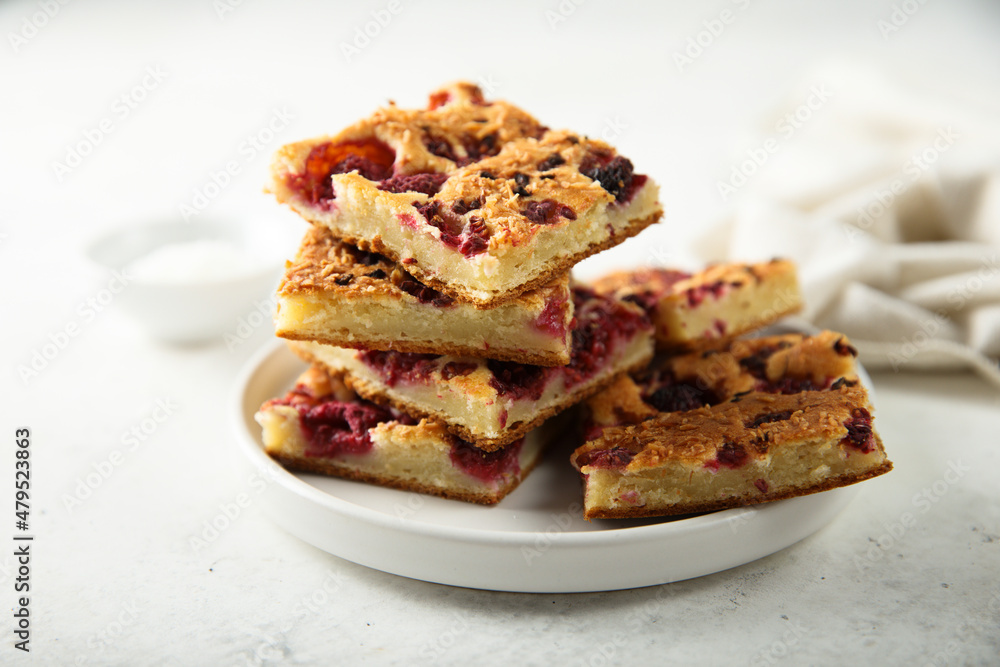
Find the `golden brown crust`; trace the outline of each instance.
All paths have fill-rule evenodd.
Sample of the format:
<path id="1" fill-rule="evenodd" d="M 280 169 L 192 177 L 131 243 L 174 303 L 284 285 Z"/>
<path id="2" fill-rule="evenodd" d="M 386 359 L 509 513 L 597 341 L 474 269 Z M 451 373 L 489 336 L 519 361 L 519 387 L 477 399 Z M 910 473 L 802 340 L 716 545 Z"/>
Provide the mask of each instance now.
<path id="1" fill-rule="evenodd" d="M 855 350 L 845 335 L 831 331 L 823 331 L 815 335 L 789 334 L 730 341 L 713 341 L 691 351 L 670 356 L 659 356 L 647 367 L 631 378 L 620 380 L 614 389 L 602 392 L 587 401 L 593 424 L 603 426 L 639 422 L 659 412 L 641 398 L 651 395 L 662 386 L 681 383 L 697 388 L 707 402 L 724 402 L 741 393 L 752 391 L 782 391 L 782 383 L 789 384 L 783 390 L 790 390 L 797 385 L 827 387 L 840 378 L 856 381 Z"/>
<path id="2" fill-rule="evenodd" d="M 893 469 L 893 463 L 887 460 L 881 466 L 856 474 L 848 474 L 827 478 L 815 484 L 808 484 L 785 489 L 779 492 L 768 492 L 747 496 L 737 496 L 711 501 L 692 503 L 679 503 L 671 507 L 649 508 L 640 507 L 611 509 L 607 508 L 591 508 L 584 512 L 585 519 L 626 519 L 697 514 L 729 509 L 770 502 L 817 493 L 853 484 L 885 474 Z"/>
<path id="3" fill-rule="evenodd" d="M 503 435 L 496 438 L 486 438 L 471 431 L 460 424 L 450 423 L 449 415 L 439 411 L 420 410 L 411 404 L 387 395 L 379 385 L 346 371 L 342 372 L 327 367 L 306 349 L 299 346 L 289 346 L 293 352 L 307 362 L 323 367 L 330 375 L 341 377 L 347 386 L 363 398 L 379 404 L 392 407 L 414 418 L 426 418 L 441 423 L 452 434 L 487 452 L 495 451 L 519 439 L 550 418 L 588 398 L 611 383 L 622 373 L 634 372 L 648 364 L 648 357 L 633 365 L 602 380 L 594 381 L 582 389 L 578 387 L 567 393 L 559 403 L 537 413 L 532 420 L 508 424 Z"/>
<path id="4" fill-rule="evenodd" d="M 503 361 L 550 367 L 567 365 L 568 357 L 559 353 L 530 350 L 507 350 L 493 346 L 486 355 L 479 347 L 442 343 L 426 343 L 410 340 L 394 340 L 386 343 L 370 340 L 360 342 L 352 338 L 353 332 L 345 331 L 327 330 L 326 335 L 302 335 L 292 331 L 283 331 L 278 334 L 282 339 L 318 343 L 340 347 L 364 350 L 367 349 L 461 357 L 481 357 Z"/>
<path id="5" fill-rule="evenodd" d="M 351 244 L 390 256 L 394 262 L 418 257 L 430 266 L 406 265 L 407 269 L 424 283 L 454 297 L 487 307 L 539 286 L 587 256 L 626 239 L 660 217 L 655 185 L 644 175 L 633 174 L 632 164 L 606 143 L 567 132 L 548 130 L 522 111 L 504 102 L 487 103 L 475 85 L 460 83 L 433 94 L 430 110 L 404 110 L 391 106 L 333 136 L 320 137 L 280 148 L 272 164 L 272 192 L 310 222 L 327 226 Z M 574 254 L 541 267 L 541 278 L 526 256 L 524 248 L 544 248 L 543 262 L 561 246 Z M 497 276 L 496 285 L 479 284 L 471 277 Z M 506 262 L 516 267 L 511 277 L 496 269 Z M 448 269 L 452 250 L 461 269 Z M 432 244 L 418 249 L 413 239 Z M 532 281 L 529 286 L 515 284 L 523 279 Z"/>
<path id="6" fill-rule="evenodd" d="M 613 236 L 600 243 L 589 247 L 571 256 L 554 260 L 533 279 L 505 293 L 494 295 L 486 299 L 479 298 L 465 291 L 459 286 L 448 284 L 431 275 L 424 273 L 418 264 L 410 264 L 407 269 L 423 283 L 455 298 L 472 303 L 478 308 L 493 308 L 517 298 L 526 293 L 538 289 L 558 276 L 568 273 L 577 263 L 593 255 L 615 246 L 627 239 L 637 235 L 662 217 L 662 210 L 642 219 L 630 221 L 628 225 Z M 348 242 L 384 255 L 397 261 L 398 257 L 376 237 L 371 243 L 358 239 L 344 239 Z"/>
<path id="7" fill-rule="evenodd" d="M 687 465 L 712 462 L 725 442 L 741 446 L 750 458 L 765 458 L 771 450 L 789 443 L 809 439 L 840 440 L 848 435 L 845 423 L 851 419 L 854 408 L 868 407 L 867 394 L 862 386 L 845 384 L 837 390 L 807 391 L 794 394 L 772 394 L 754 393 L 727 403 L 687 411 L 659 414 L 638 424 L 607 428 L 601 437 L 582 446 L 574 454 L 574 461 L 587 452 L 600 449 L 625 448 L 635 454 L 626 470 L 631 471 L 658 466 L 666 463 Z M 782 417 L 751 427 L 755 420 L 776 415 Z"/>
<path id="8" fill-rule="evenodd" d="M 609 274 L 593 283 L 597 292 L 635 300 L 645 306 L 656 324 L 658 348 L 665 351 L 681 351 L 702 346 L 706 335 L 716 340 L 727 340 L 770 324 L 801 309 L 802 301 L 797 282 L 795 263 L 782 259 L 773 259 L 767 262 L 716 264 L 693 274 L 666 268 L 651 268 Z M 706 314 L 692 318 L 692 314 L 700 310 Z"/>
<path id="9" fill-rule="evenodd" d="M 476 494 L 441 488 L 413 481 L 409 481 L 361 472 L 345 466 L 338 465 L 334 462 L 275 454 L 270 454 L 271 458 L 287 469 L 355 480 L 395 489 L 485 505 L 492 505 L 497 503 L 518 487 L 523 479 L 534 469 L 541 457 L 522 468 L 518 476 L 511 479 L 509 483 L 493 492 Z"/>

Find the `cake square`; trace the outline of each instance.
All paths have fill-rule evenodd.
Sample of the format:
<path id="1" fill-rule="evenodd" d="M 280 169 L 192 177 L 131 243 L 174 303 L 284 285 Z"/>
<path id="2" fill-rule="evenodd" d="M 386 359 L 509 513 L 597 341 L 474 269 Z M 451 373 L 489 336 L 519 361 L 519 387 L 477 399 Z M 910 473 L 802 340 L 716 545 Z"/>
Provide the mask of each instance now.
<path id="1" fill-rule="evenodd" d="M 584 476 L 586 518 L 620 518 L 695 513 L 781 499 L 845 485 L 888 472 L 892 466 L 872 425 L 872 408 L 857 376 L 856 351 L 844 335 L 828 330 L 815 335 L 789 334 L 734 341 L 674 356 L 662 356 L 632 377 L 622 377 L 586 402 L 584 426 L 586 443 L 575 451 L 570 461 Z"/>
<path id="2" fill-rule="evenodd" d="M 297 381 L 296 386 L 283 397 L 266 402 L 255 417 L 262 427 L 265 452 L 287 469 L 346 478 L 388 487 L 481 504 L 495 504 L 515 489 L 540 460 L 545 447 L 554 435 L 551 429 L 537 429 L 501 449 L 487 453 L 452 435 L 438 423 L 428 420 L 415 420 L 397 411 L 379 406 L 356 396 L 337 380 L 316 367 L 311 367 Z"/>
<path id="3" fill-rule="evenodd" d="M 605 390 L 586 401 L 585 429 L 588 439 L 596 438 L 605 427 L 639 422 L 664 412 L 684 411 L 726 402 L 752 392 L 787 394 L 810 390 L 826 390 L 841 380 L 857 382 L 856 361 L 857 352 L 845 335 L 831 331 L 822 331 L 814 335 L 794 333 L 713 343 L 687 353 L 659 356 L 647 367 L 628 376 L 620 377 Z"/>
<path id="4" fill-rule="evenodd" d="M 327 228 L 311 227 L 306 234 L 295 260 L 289 263 L 278 291 L 278 305 L 275 321 L 277 335 L 286 339 L 314 341 L 334 346 L 458 356 L 471 356 L 545 366 L 566 365 L 570 360 L 571 339 L 569 332 L 574 312 L 567 274 L 558 277 L 548 284 L 490 309 L 480 309 L 469 303 L 456 300 L 415 280 L 403 267 L 378 254 L 363 251 L 333 237 Z"/>
<path id="5" fill-rule="evenodd" d="M 594 283 L 595 290 L 633 300 L 647 309 L 655 325 L 658 346 L 662 349 L 691 347 L 712 339 L 729 339 L 762 327 L 801 309 L 802 301 L 794 263 L 786 260 L 775 259 L 768 262 L 749 264 L 741 263 L 719 264 L 693 274 L 670 269 L 656 268 L 610 274 Z"/>
<path id="6" fill-rule="evenodd" d="M 619 374 L 646 366 L 653 355 L 652 327 L 643 310 L 636 305 L 600 295 L 583 286 L 572 287 L 575 310 L 571 360 L 567 366 L 545 367 L 476 358 L 348 349 L 312 342 L 292 341 L 288 344 L 299 357 L 321 365 L 334 374 L 343 374 L 348 385 L 366 399 L 393 406 L 412 415 L 430 416 L 444 424 L 450 432 L 484 450 L 493 451 L 519 438 L 548 418 L 581 401 L 610 383 Z"/>
<path id="7" fill-rule="evenodd" d="M 660 219 L 657 185 L 606 143 L 567 132 L 550 130 L 510 103 L 486 101 L 477 87 L 461 82 L 433 93 L 427 110 L 403 110 L 392 104 L 337 134 L 282 146 L 272 161 L 270 191 L 309 222 L 327 227 L 340 239 L 398 262 L 421 283 L 454 297 L 488 308 L 549 283 L 585 257 L 617 244 Z"/>
<path id="8" fill-rule="evenodd" d="M 570 460 L 584 477 L 584 518 L 628 518 L 687 514 L 725 509 L 810 494 L 859 482 L 892 470 L 880 438 L 872 426 L 872 410 L 863 386 L 845 380 L 824 391 L 805 391 L 793 394 L 753 393 L 719 405 L 693 410 L 659 414 L 636 424 L 606 428 L 600 436 L 577 449 Z"/>

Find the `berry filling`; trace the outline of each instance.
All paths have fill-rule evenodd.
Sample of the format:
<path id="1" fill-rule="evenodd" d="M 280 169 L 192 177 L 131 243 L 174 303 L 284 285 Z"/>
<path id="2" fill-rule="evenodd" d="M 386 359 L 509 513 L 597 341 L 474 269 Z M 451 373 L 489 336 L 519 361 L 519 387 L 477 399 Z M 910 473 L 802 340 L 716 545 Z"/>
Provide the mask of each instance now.
<path id="1" fill-rule="evenodd" d="M 669 383 L 658 388 L 650 394 L 642 398 L 645 402 L 661 412 L 670 412 L 694 410 L 707 405 L 714 405 L 720 403 L 721 399 L 710 388 L 697 386 L 696 384 L 684 382 L 677 382 L 671 379 Z"/>
<path id="2" fill-rule="evenodd" d="M 330 178 L 331 175 L 356 171 L 362 176 L 370 180 L 379 181 L 390 177 L 395 159 L 395 151 L 384 143 L 374 139 L 321 144 L 314 147 L 306 158 L 304 173 L 289 177 L 289 186 L 298 192 L 301 197 L 309 203 L 329 210 L 330 204 L 336 197 Z"/>
<path id="3" fill-rule="evenodd" d="M 406 278 L 399 283 L 398 287 L 403 291 L 417 298 L 421 303 L 428 304 L 438 307 L 446 307 L 451 305 L 455 302 L 451 297 L 441 293 L 434 289 L 426 286 L 410 278 Z"/>
<path id="4" fill-rule="evenodd" d="M 577 459 L 577 465 L 581 468 L 585 466 L 608 469 L 623 469 L 631 462 L 635 455 L 632 451 L 626 448 L 617 446 L 609 449 L 598 449 L 586 452 Z"/>
<path id="5" fill-rule="evenodd" d="M 649 320 L 643 313 L 606 297 L 601 297 L 588 288 L 573 287 L 575 309 L 578 315 L 574 329 L 571 362 L 565 367 L 544 367 L 489 359 L 486 364 L 492 375 L 489 384 L 500 395 L 514 400 L 529 398 L 536 401 L 540 399 L 549 380 L 561 373 L 567 389 L 587 380 L 606 366 L 611 355 L 617 351 L 622 341 L 631 340 L 639 331 L 650 328 Z M 406 353 L 395 351 L 362 351 L 359 357 L 361 361 L 378 372 L 390 387 L 400 383 L 427 382 L 431 374 L 439 365 L 439 356 L 428 354 Z"/>
<path id="6" fill-rule="evenodd" d="M 547 300 L 542 311 L 533 323 L 534 328 L 547 334 L 554 338 L 560 338 L 565 341 L 567 332 L 565 319 L 568 300 L 561 296 L 556 298 L 551 298 Z"/>
<path id="7" fill-rule="evenodd" d="M 535 224 L 542 225 L 550 225 L 558 222 L 560 217 L 569 220 L 575 220 L 577 217 L 573 209 L 565 205 L 560 204 L 552 199 L 546 199 L 540 202 L 534 201 L 530 202 L 523 208 L 521 212 L 524 217 Z"/>
<path id="8" fill-rule="evenodd" d="M 842 337 L 835 342 L 833 348 L 838 355 L 845 356 L 849 355 L 853 357 L 858 357 L 858 350 L 846 342 L 844 338 Z"/>
<path id="9" fill-rule="evenodd" d="M 855 408 L 852 412 L 851 418 L 844 422 L 844 426 L 848 429 L 848 435 L 842 440 L 842 444 L 855 448 L 864 453 L 869 453 L 875 450 L 875 442 L 872 427 L 872 417 L 869 411 L 864 408 Z"/>
<path id="10" fill-rule="evenodd" d="M 478 364 L 473 362 L 447 362 L 441 370 L 442 379 L 449 380 L 456 376 L 466 376 L 470 374 L 478 368 Z"/>
<path id="11" fill-rule="evenodd" d="M 437 367 L 438 355 L 392 351 L 381 351 L 365 350 L 360 353 L 359 357 L 362 362 L 378 371 L 387 385 L 391 387 L 401 383 L 409 384 L 427 381 L 431 374 Z"/>
<path id="12" fill-rule="evenodd" d="M 719 466 L 724 466 L 733 469 L 741 467 L 747 462 L 749 456 L 743 446 L 737 443 L 727 442 L 718 450 L 715 461 L 709 462 L 708 467 L 718 470 Z"/>
<path id="13" fill-rule="evenodd" d="M 701 304 L 708 295 L 716 299 L 724 295 L 728 290 L 729 285 L 721 280 L 710 283 L 696 286 L 688 289 L 685 294 L 689 308 L 694 308 Z"/>
<path id="14" fill-rule="evenodd" d="M 791 417 L 793 411 L 789 410 L 773 413 L 768 413 L 757 416 L 756 418 L 749 422 L 745 423 L 745 428 L 757 428 L 764 424 L 787 420 Z"/>
<path id="15" fill-rule="evenodd" d="M 608 359 L 623 340 L 630 340 L 641 330 L 648 329 L 651 325 L 645 313 L 617 301 L 599 296 L 590 288 L 574 287 L 573 292 L 576 320 L 572 335 L 573 342 L 571 363 L 565 369 L 566 386 L 570 387 L 590 378 L 606 365 Z"/>
<path id="16" fill-rule="evenodd" d="M 492 374 L 489 384 L 501 396 L 508 396 L 512 400 L 517 400 L 525 398 L 535 401 L 540 399 L 550 376 L 549 368 L 544 367 L 493 360 L 488 360 L 487 365 Z"/>
<path id="17" fill-rule="evenodd" d="M 634 175 L 634 168 L 630 160 L 621 156 L 612 157 L 610 152 L 599 148 L 587 155 L 581 163 L 580 170 L 584 175 L 598 182 L 610 194 L 615 197 L 616 202 L 623 203 L 630 200 L 639 187 L 646 182 L 646 177 L 641 175 Z M 637 185 L 634 181 L 640 181 Z"/>
<path id="18" fill-rule="evenodd" d="M 548 171 L 565 164 L 565 160 L 559 153 L 553 153 L 553 154 L 538 164 L 538 171 L 543 172 Z"/>
<path id="19" fill-rule="evenodd" d="M 414 192 L 419 192 L 432 197 L 439 192 L 442 185 L 448 178 L 448 174 L 434 173 L 420 173 L 408 175 L 396 175 L 382 181 L 378 186 L 379 190 L 395 193 Z"/>
<path id="20" fill-rule="evenodd" d="M 467 225 L 456 215 L 442 208 L 440 201 L 430 201 L 424 203 L 416 202 L 412 204 L 426 220 L 428 224 L 440 230 L 440 239 L 444 244 L 457 250 L 468 258 L 481 253 L 487 249 L 490 232 L 481 219 L 475 216 L 471 217 Z"/>
<path id="21" fill-rule="evenodd" d="M 305 452 L 306 456 L 321 457 L 332 457 L 343 454 L 364 454 L 372 448 L 372 442 L 368 431 L 379 424 L 393 419 L 390 412 L 374 404 L 360 401 L 348 403 L 336 401 L 324 401 L 300 415 L 301 430 L 308 443 Z"/>
<path id="22" fill-rule="evenodd" d="M 769 489 L 769 485 L 768 485 L 767 481 L 762 478 L 760 478 L 754 481 L 754 486 L 762 493 L 767 493 Z"/>
<path id="23" fill-rule="evenodd" d="M 495 482 L 509 476 L 515 476 L 520 473 L 519 454 L 524 440 L 523 438 L 499 450 L 492 452 L 485 452 L 464 441 L 456 439 L 451 446 L 450 458 L 454 466 L 470 476 L 485 482 Z"/>

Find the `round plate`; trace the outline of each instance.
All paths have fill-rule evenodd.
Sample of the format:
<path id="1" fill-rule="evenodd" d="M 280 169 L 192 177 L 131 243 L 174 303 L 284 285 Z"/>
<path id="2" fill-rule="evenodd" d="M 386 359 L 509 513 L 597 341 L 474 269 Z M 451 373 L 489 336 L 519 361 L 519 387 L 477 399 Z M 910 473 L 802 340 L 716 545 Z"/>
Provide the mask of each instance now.
<path id="1" fill-rule="evenodd" d="M 598 520 L 589 523 L 582 518 L 582 489 L 578 474 L 569 464 L 570 443 L 550 449 L 542 462 L 513 493 L 496 506 L 481 506 L 311 474 L 287 472 L 263 453 L 261 430 L 252 417 L 265 400 L 284 395 L 307 366 L 277 341 L 250 360 L 238 383 L 235 415 L 239 449 L 256 476 L 252 485 L 266 514 L 291 534 L 338 557 L 382 571 L 425 581 L 472 588 L 520 592 L 588 592 L 651 586 L 705 575 L 744 564 L 788 547 L 829 523 L 849 502 L 858 489 L 855 485 L 792 499 L 695 516 L 624 521 Z"/>

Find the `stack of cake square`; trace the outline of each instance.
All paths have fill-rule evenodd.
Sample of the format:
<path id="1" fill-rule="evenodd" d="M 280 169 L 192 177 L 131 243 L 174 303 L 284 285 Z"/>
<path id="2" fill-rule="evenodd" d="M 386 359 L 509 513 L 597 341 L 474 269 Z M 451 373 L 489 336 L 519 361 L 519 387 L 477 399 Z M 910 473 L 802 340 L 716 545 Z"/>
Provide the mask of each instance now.
<path id="1" fill-rule="evenodd" d="M 584 484 L 584 517 L 617 519 L 701 512 L 803 495 L 871 478 L 892 469 L 872 422 L 872 408 L 853 364 L 856 352 L 844 336 L 831 332 L 738 339 L 802 307 L 794 264 L 779 259 L 753 264 L 721 264 L 693 274 L 661 267 L 614 273 L 588 286 L 571 281 L 570 270 L 578 261 L 639 233 L 662 216 L 656 185 L 609 145 L 570 132 L 550 130 L 508 103 L 486 101 L 477 87 L 460 82 L 432 94 L 426 110 L 403 110 L 390 106 L 336 135 L 284 146 L 273 161 L 271 191 L 312 224 L 278 291 L 277 332 L 310 367 L 286 396 L 266 402 L 257 415 L 268 454 L 286 467 L 490 505 L 509 494 L 536 465 L 549 441 L 571 432 L 557 415 L 572 415 L 583 425 L 584 440 L 565 464 L 577 467 Z"/>
<path id="2" fill-rule="evenodd" d="M 286 466 L 477 502 L 494 503 L 512 490 L 534 466 L 550 435 L 542 423 L 603 388 L 622 373 L 644 367 L 654 355 L 653 326 L 642 306 L 570 282 L 569 271 L 577 262 L 640 232 L 662 216 L 656 185 L 607 144 L 564 131 L 552 131 L 510 103 L 486 101 L 477 87 L 460 82 L 431 94 L 428 109 L 403 110 L 391 105 L 333 137 L 323 137 L 282 147 L 273 162 L 271 192 L 312 224 L 278 291 L 277 334 L 313 366 L 290 395 L 270 402 L 259 413 L 269 454 Z"/>

